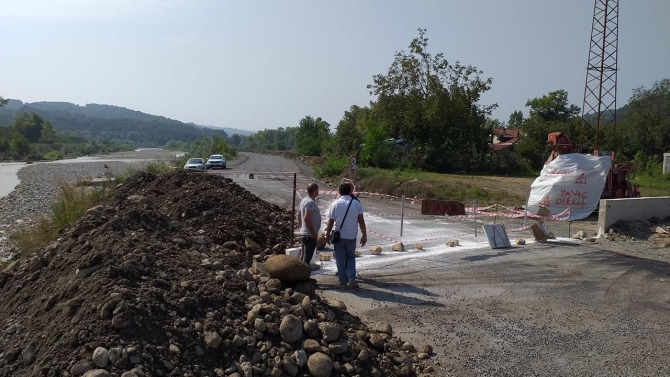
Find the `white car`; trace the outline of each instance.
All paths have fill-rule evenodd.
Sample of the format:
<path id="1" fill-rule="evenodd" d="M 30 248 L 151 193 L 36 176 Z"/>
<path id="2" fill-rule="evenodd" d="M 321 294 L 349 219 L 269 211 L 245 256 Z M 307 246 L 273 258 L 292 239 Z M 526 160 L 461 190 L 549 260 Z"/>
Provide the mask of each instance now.
<path id="1" fill-rule="evenodd" d="M 226 169 L 226 160 L 224 156 L 222 155 L 211 155 L 208 159 L 206 165 L 207 168 L 210 169 L 217 168 Z"/>
<path id="2" fill-rule="evenodd" d="M 187 171 L 199 171 L 204 172 L 206 169 L 206 167 L 204 159 L 200 158 L 190 158 L 186 163 L 184 166 L 184 170 Z"/>

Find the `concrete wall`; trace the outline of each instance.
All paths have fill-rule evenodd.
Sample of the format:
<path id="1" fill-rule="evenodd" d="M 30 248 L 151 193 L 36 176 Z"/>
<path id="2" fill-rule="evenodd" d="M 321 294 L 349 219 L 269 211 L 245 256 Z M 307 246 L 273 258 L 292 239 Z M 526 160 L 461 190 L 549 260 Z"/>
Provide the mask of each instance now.
<path id="1" fill-rule="evenodd" d="M 670 153 L 664 153 L 663 156 L 663 174 L 670 174 Z"/>
<path id="2" fill-rule="evenodd" d="M 626 220 L 630 221 L 641 220 L 646 221 L 654 217 L 662 219 L 670 217 L 670 197 L 664 197 L 630 198 L 620 199 L 604 199 L 600 201 L 598 227 L 602 232 L 606 232 L 610 226 L 620 220 Z"/>

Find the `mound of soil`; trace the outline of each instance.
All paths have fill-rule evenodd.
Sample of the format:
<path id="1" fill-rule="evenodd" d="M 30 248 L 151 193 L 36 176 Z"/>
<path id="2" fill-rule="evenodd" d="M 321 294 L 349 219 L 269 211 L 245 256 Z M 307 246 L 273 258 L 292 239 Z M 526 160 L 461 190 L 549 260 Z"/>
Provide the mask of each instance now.
<path id="1" fill-rule="evenodd" d="M 291 241 L 291 213 L 256 197 L 227 179 L 216 175 L 179 173 L 156 175 L 141 172 L 117 188 L 99 205 L 91 209 L 56 241 L 27 261 L 10 265 L 0 275 L 0 296 L 4 301 L 0 309 L 0 376 L 112 376 L 131 377 L 154 376 L 298 376 L 308 375 L 413 376 L 433 371 L 425 362 L 431 352 L 430 346 L 418 349 L 393 337 L 389 324 L 377 324 L 372 330 L 348 313 L 342 302 L 324 303 L 315 295 L 309 281 L 289 286 L 264 274 L 263 263 L 271 253 L 282 253 Z"/>

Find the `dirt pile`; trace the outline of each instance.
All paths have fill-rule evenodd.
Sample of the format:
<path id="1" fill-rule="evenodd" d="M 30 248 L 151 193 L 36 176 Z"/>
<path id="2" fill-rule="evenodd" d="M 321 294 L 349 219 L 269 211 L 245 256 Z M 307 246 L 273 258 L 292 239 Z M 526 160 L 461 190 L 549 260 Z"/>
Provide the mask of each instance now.
<path id="1" fill-rule="evenodd" d="M 423 361 L 432 352 L 429 347 L 416 348 L 393 337 L 390 325 L 381 323 L 371 330 L 346 312 L 343 302 L 325 303 L 315 296 L 309 282 L 295 283 L 290 287 L 266 275 L 263 263 L 271 253 L 284 251 L 290 241 L 290 213 L 263 201 L 221 176 L 179 173 L 159 175 L 140 173 L 115 190 L 102 204 L 94 208 L 62 234 L 61 238 L 26 262 L 10 265 L 0 275 L 0 295 L 4 302 L 0 309 L 0 376 L 114 376 L 131 377 L 154 376 L 298 376 L 309 375 L 412 376 L 433 370 Z"/>

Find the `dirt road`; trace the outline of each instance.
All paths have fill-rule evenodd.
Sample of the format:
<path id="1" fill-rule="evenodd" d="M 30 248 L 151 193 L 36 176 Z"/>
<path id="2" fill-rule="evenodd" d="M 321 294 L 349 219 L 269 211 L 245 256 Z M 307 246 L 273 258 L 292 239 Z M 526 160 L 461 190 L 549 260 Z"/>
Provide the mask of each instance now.
<path id="1" fill-rule="evenodd" d="M 373 234 L 369 242 L 385 247 L 382 257 L 365 255 L 358 260 L 361 288 L 357 291 L 334 290 L 333 263 L 328 262 L 316 277 L 321 287 L 320 295 L 344 300 L 351 312 L 369 321 L 390 321 L 397 335 L 418 345 L 428 343 L 434 346 L 440 376 L 555 376 L 670 375 L 670 321 L 666 318 L 670 305 L 670 268 L 668 264 L 626 257 L 603 250 L 597 246 L 557 241 L 547 244 L 530 243 L 525 246 L 502 250 L 490 250 L 481 236 L 473 238 L 471 222 L 443 218 L 409 217 L 403 239 L 398 234 L 398 202 L 363 197 L 371 230 L 410 245 L 418 237 L 435 238 L 425 242 L 426 250 L 395 253 L 387 251 L 391 241 Z M 279 171 L 306 171 L 303 167 L 292 161 L 270 156 L 246 154 L 231 169 L 233 178 L 252 192 L 276 203 L 290 205 L 292 178 L 258 179 L 250 180 L 242 174 L 254 170 L 270 169 L 279 178 Z M 444 238 L 458 236 L 463 247 L 449 249 L 444 247 Z M 564 237 L 568 235 L 567 223 L 549 225 Z M 588 222 L 572 223 L 572 232 L 588 227 Z M 310 180 L 308 173 L 301 176 L 300 186 Z M 520 236 L 530 237 L 528 233 L 521 232 Z M 506 218 L 506 224 L 517 224 Z"/>

